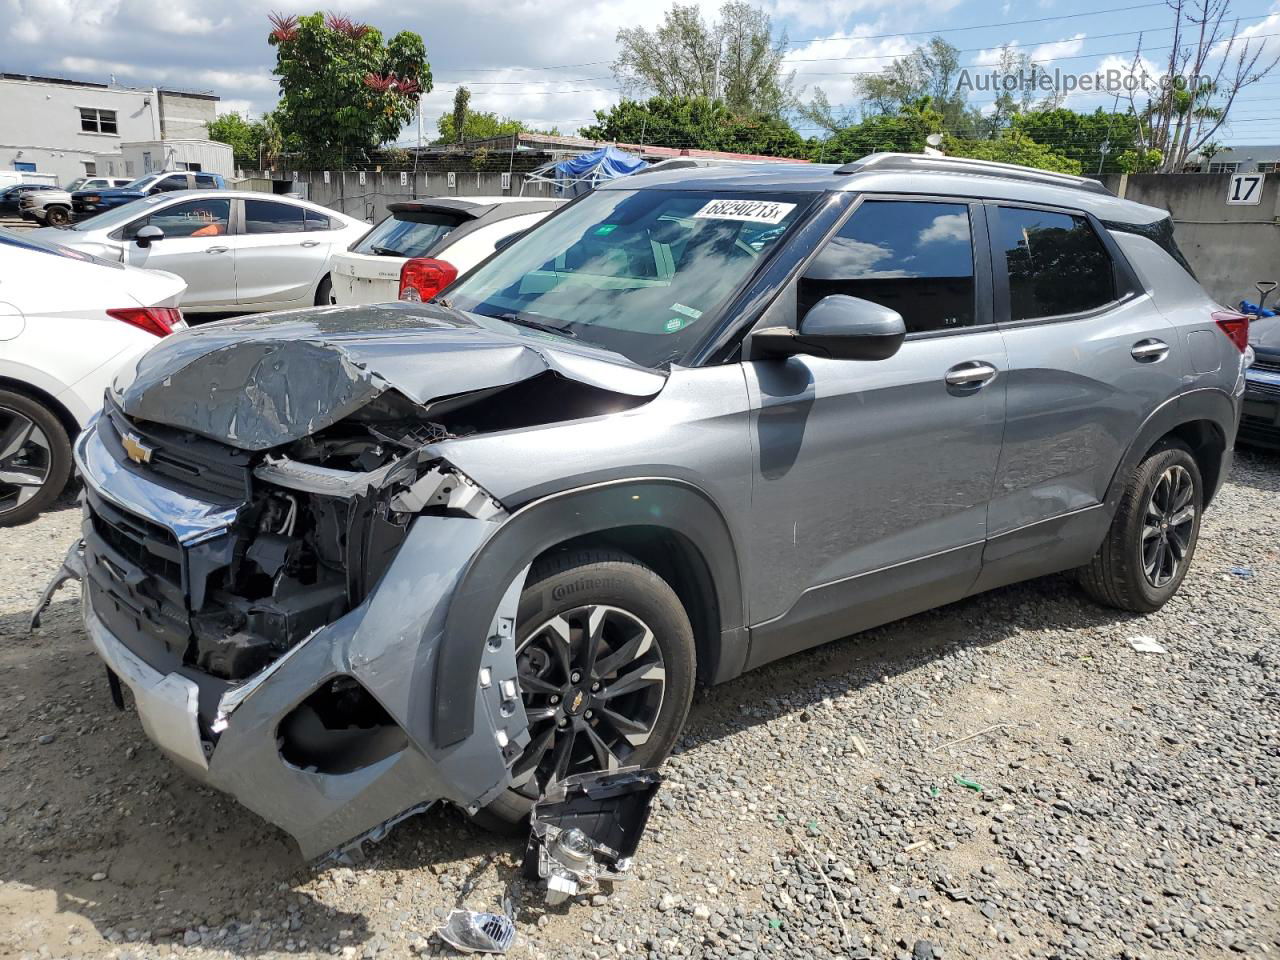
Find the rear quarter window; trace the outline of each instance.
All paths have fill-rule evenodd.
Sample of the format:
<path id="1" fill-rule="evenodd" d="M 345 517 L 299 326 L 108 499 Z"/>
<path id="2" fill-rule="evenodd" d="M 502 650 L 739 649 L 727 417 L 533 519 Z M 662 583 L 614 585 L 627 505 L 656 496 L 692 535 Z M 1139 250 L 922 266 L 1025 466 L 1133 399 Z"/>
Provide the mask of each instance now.
<path id="1" fill-rule="evenodd" d="M 1190 275 L 1194 279 L 1198 280 L 1191 266 L 1177 245 L 1174 234 L 1174 225 L 1171 216 L 1164 219 L 1145 224 L 1137 224 L 1109 221 L 1104 221 L 1103 226 L 1113 233 L 1129 233 L 1144 237 L 1155 243 Z"/>

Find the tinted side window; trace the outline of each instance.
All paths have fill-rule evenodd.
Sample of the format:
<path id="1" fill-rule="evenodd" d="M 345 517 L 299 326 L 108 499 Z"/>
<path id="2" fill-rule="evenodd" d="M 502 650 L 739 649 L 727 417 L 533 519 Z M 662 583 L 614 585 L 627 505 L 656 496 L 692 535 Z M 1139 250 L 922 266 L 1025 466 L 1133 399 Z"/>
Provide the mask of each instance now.
<path id="1" fill-rule="evenodd" d="M 130 223 L 123 231 L 123 239 L 133 239 L 140 228 L 146 225 L 154 225 L 163 230 L 166 238 L 226 236 L 229 227 L 230 199 L 206 198 L 185 201 L 171 205 Z"/>
<path id="2" fill-rule="evenodd" d="M 975 323 L 975 287 L 969 206 L 957 203 L 902 201 L 865 201 L 812 262 L 799 286 L 799 316 L 828 294 L 843 294 L 863 298 L 894 309 L 903 316 L 909 333 L 966 327 Z"/>
<path id="3" fill-rule="evenodd" d="M 217 187 L 217 181 L 212 175 L 206 174 L 195 174 L 195 181 L 197 189 L 211 189 Z"/>
<path id="4" fill-rule="evenodd" d="M 269 201 L 248 199 L 244 201 L 245 217 L 245 233 L 252 234 L 285 233 L 304 231 L 303 207 Z"/>
<path id="5" fill-rule="evenodd" d="M 152 192 L 167 192 L 171 191 L 184 190 L 188 188 L 188 182 L 186 174 L 174 174 L 162 179 L 152 188 Z"/>
<path id="6" fill-rule="evenodd" d="M 325 231 L 338 229 L 338 225 L 333 222 L 329 217 L 314 211 L 309 210 L 305 210 L 305 229 L 308 231 Z"/>
<path id="7" fill-rule="evenodd" d="M 1112 263 L 1105 247 L 1085 217 L 1044 211 L 1000 207 L 993 235 L 997 248 L 1003 250 L 1007 262 L 1011 320 L 1019 320 L 1065 315 L 1092 310 L 1116 299 L 1115 277 Z"/>

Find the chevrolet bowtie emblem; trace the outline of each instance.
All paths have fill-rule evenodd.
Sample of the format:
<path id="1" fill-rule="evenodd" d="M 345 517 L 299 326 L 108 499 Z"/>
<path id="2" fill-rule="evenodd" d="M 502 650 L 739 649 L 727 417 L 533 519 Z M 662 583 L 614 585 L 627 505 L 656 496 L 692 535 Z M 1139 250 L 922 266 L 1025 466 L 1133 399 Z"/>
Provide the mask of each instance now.
<path id="1" fill-rule="evenodd" d="M 136 436 L 132 434 L 125 434 L 122 438 L 122 444 L 127 456 L 136 463 L 149 463 L 155 448 L 145 444 Z"/>

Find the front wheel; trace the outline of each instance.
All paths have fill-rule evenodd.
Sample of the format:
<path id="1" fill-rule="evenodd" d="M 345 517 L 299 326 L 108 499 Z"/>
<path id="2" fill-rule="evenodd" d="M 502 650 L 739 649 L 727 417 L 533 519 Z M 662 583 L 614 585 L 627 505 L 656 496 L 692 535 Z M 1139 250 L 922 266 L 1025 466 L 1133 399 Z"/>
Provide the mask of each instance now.
<path id="1" fill-rule="evenodd" d="M 46 223 L 51 226 L 64 226 L 70 222 L 71 218 L 70 209 L 62 206 L 51 206 L 46 208 Z"/>
<path id="2" fill-rule="evenodd" d="M 1204 497 L 1201 474 L 1191 451 L 1177 442 L 1155 448 L 1137 468 L 1124 493 L 1108 534 L 1093 561 L 1079 571 L 1080 583 L 1088 594 L 1101 604 L 1137 613 L 1156 612 L 1176 593 L 1190 566 L 1198 539 Z"/>
<path id="3" fill-rule="evenodd" d="M 43 405 L 21 394 L 0 389 L 0 527 L 16 525 L 32 519 L 58 496 L 66 485 L 72 466 L 71 446 L 65 430 L 55 415 Z"/>
<path id="4" fill-rule="evenodd" d="M 695 673 L 694 638 L 688 615 L 668 582 L 627 554 L 604 550 L 577 550 L 555 555 L 533 566 L 519 604 L 516 654 L 518 675 L 529 726 L 530 744 L 512 767 L 513 786 L 475 817 L 481 825 L 497 828 L 521 822 L 550 782 L 573 774 L 632 766 L 656 766 L 668 755 L 678 739 L 692 699 Z"/>

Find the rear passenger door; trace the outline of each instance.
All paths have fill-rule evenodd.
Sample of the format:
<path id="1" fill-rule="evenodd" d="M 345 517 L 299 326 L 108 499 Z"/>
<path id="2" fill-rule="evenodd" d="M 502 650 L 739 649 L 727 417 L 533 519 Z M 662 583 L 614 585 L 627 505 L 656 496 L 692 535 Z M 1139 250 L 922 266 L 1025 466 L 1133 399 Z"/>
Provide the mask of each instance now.
<path id="1" fill-rule="evenodd" d="M 1004 420 L 1005 356 L 1001 335 L 992 321 L 990 277 L 983 205 L 950 199 L 866 198 L 811 262 L 795 285 L 795 321 L 826 295 L 847 294 L 888 306 L 903 315 L 909 335 L 897 354 L 885 360 L 864 362 L 804 356 L 744 363 L 752 404 L 755 457 L 748 555 L 753 664 L 962 597 L 977 577 L 986 530 L 986 512 L 999 455 Z"/>
<path id="2" fill-rule="evenodd" d="M 1004 441 L 988 523 L 990 541 L 984 559 L 982 588 L 1084 563 L 1092 556 L 1108 524 L 1101 502 L 1122 456 L 1148 414 L 1178 392 L 1182 370 L 1173 329 L 1156 308 L 1109 235 L 1094 218 L 1081 211 L 1009 204 L 988 205 L 997 318 L 1008 351 L 1007 414 Z"/>
<path id="3" fill-rule="evenodd" d="M 327 260 L 331 235 L 327 232 L 307 231 L 306 209 L 300 205 L 267 199 L 247 199 L 243 202 L 242 235 L 235 238 L 238 300 L 243 305 L 312 305 L 315 288 Z"/>

